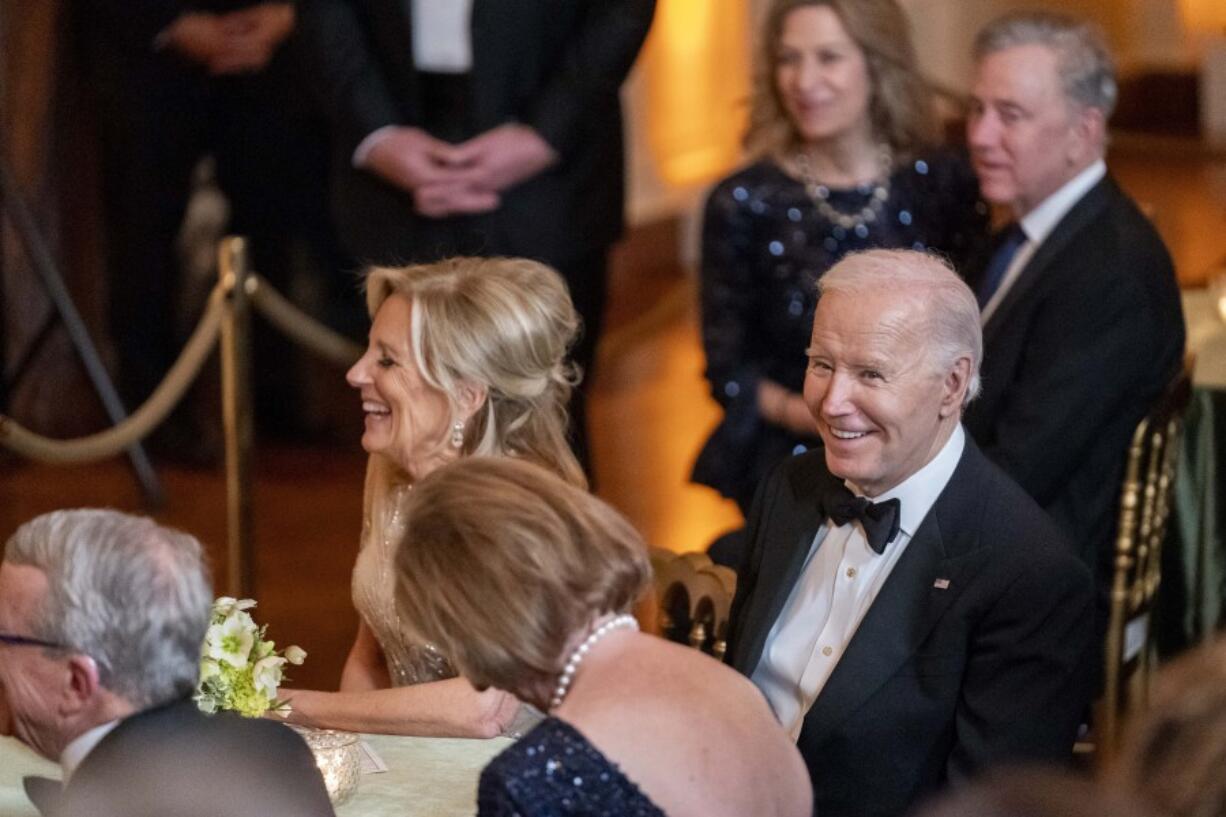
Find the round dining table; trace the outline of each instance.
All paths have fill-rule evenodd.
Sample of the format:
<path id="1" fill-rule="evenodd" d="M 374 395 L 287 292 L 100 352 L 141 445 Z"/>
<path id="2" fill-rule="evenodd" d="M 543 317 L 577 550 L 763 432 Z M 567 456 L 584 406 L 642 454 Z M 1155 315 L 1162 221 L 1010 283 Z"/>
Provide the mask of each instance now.
<path id="1" fill-rule="evenodd" d="M 506 737 L 487 740 L 403 737 L 382 735 L 361 736 L 384 762 L 388 771 L 360 774 L 357 792 L 336 810 L 339 817 L 472 817 L 476 810 L 476 791 L 480 770 L 512 741 Z M 15 739 L 0 737 L 0 817 L 39 817 L 39 813 L 26 796 L 22 783 L 24 776 L 35 775 L 59 779 L 59 765 L 43 759 Z"/>

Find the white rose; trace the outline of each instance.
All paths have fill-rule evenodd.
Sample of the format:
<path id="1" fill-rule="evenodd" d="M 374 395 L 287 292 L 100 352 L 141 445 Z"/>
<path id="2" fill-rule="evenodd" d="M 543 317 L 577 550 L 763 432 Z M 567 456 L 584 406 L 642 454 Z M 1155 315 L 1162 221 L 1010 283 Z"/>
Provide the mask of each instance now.
<path id="1" fill-rule="evenodd" d="M 297 665 L 302 665 L 307 655 L 306 651 L 296 645 L 291 645 L 286 648 L 284 652 L 285 658 L 290 664 Z"/>
<path id="2" fill-rule="evenodd" d="M 282 679 L 282 667 L 287 659 L 275 656 L 270 656 L 257 661 L 252 670 L 252 678 L 255 689 L 270 700 L 274 699 L 279 685 Z"/>
<path id="3" fill-rule="evenodd" d="M 238 613 L 227 618 L 224 622 L 210 627 L 206 636 L 205 647 L 205 657 L 218 661 L 223 661 L 238 669 L 246 668 L 251 649 L 254 643 L 254 626 L 247 614 Z"/>

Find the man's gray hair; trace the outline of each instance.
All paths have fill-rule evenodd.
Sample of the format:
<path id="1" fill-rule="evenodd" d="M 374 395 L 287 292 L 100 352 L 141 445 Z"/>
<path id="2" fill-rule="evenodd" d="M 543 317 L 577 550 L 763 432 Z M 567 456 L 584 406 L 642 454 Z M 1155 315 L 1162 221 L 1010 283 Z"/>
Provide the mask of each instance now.
<path id="1" fill-rule="evenodd" d="M 202 642 L 211 616 L 212 590 L 200 543 L 190 535 L 158 525 L 150 519 L 102 509 L 59 510 L 38 517 L 21 526 L 5 544 L 4 561 L 37 568 L 47 576 L 48 591 L 31 624 L 33 636 L 62 645 L 92 658 L 97 664 L 102 685 L 142 711 L 189 695 L 197 683 Z"/>
<path id="2" fill-rule="evenodd" d="M 1024 11 L 1005 15 L 989 23 L 977 35 L 974 45 L 974 56 L 976 63 L 991 54 L 1018 46 L 1039 45 L 1047 47 L 1055 53 L 1065 96 L 1068 101 L 1082 108 L 1093 108 L 1101 111 L 1105 120 L 1109 119 L 1114 109 L 1118 95 L 1115 64 L 1101 30 L 1092 23 L 1062 14 L 1046 12 Z"/>
<path id="3" fill-rule="evenodd" d="M 980 365 L 984 354 L 979 307 L 974 294 L 946 260 L 933 253 L 905 250 L 869 250 L 846 255 L 818 280 L 819 295 L 835 292 L 853 295 L 895 291 L 901 298 L 925 300 L 927 308 L 923 323 L 909 328 L 926 344 L 929 357 L 937 368 L 944 372 L 960 357 L 967 356 L 971 359 L 970 377 L 963 400 L 964 408 L 980 393 Z"/>

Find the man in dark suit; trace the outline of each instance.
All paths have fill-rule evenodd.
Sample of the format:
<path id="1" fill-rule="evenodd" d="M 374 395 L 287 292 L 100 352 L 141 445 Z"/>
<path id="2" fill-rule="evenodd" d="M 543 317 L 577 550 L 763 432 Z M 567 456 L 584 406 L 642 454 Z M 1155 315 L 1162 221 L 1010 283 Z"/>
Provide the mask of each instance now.
<path id="1" fill-rule="evenodd" d="M 299 737 L 282 724 L 225 713 L 209 716 L 198 711 L 190 697 L 197 683 L 201 646 L 209 620 L 212 594 L 198 541 L 186 534 L 160 527 L 152 521 L 107 510 L 54 511 L 26 523 L 8 540 L 0 567 L 0 726 L 42 755 L 61 764 L 66 784 L 28 778 L 27 792 L 47 817 L 330 817 L 334 813 L 310 751 Z"/>
<path id="2" fill-rule="evenodd" d="M 332 116 L 335 145 L 334 212 L 343 243 L 359 262 L 385 265 L 433 261 L 453 254 L 525 256 L 548 263 L 564 275 L 585 328 L 572 357 L 587 372 L 592 365 L 604 307 L 607 252 L 623 230 L 624 167 L 619 89 L 648 31 L 655 0 L 305 0 L 300 17 L 318 82 Z M 583 428 L 582 402 L 571 405 L 578 429 Z M 577 433 L 578 450 L 584 452 L 584 434 Z"/>
<path id="3" fill-rule="evenodd" d="M 796 737 L 812 779 L 818 815 L 901 815 L 924 794 L 999 762 L 1023 760 L 1059 761 L 1068 758 L 1089 692 L 1091 580 L 1056 527 L 1021 489 L 986 459 L 959 424 L 962 410 L 978 390 L 981 343 L 977 304 L 969 288 L 939 258 L 909 251 L 873 251 L 849 256 L 821 278 L 804 392 L 825 447 L 783 462 L 761 486 L 747 525 L 750 553 L 739 573 L 729 636 L 729 662 L 759 685 L 783 727 Z"/>
<path id="4" fill-rule="evenodd" d="M 212 157 L 217 183 L 227 197 L 227 230 L 249 236 L 253 268 L 285 292 L 300 271 L 331 282 L 341 265 L 327 214 L 327 142 L 323 116 L 311 109 L 294 51 L 295 4 L 289 0 L 84 0 L 71 5 L 79 31 L 82 70 L 97 129 L 105 226 L 108 324 L 116 355 L 118 391 L 131 410 L 145 402 L 178 356 L 183 338 L 177 327 L 186 285 L 176 244 L 193 187 L 193 174 L 205 154 Z M 301 430 L 299 383 L 292 348 L 256 321 L 257 417 L 261 427 L 283 435 Z M 151 441 L 156 454 L 188 461 L 206 461 L 217 452 L 215 434 L 192 405 L 184 405 Z M 358 305 L 349 279 L 345 280 L 347 300 Z"/>
<path id="5" fill-rule="evenodd" d="M 977 74 L 968 129 L 973 161 L 985 199 L 1009 208 L 1016 221 L 1002 233 L 998 249 L 985 269 L 971 279 L 982 305 L 985 347 L 983 396 L 968 411 L 965 426 L 987 455 L 1019 483 L 1063 527 L 1098 578 L 1103 599 L 1109 584 L 1119 493 L 1127 447 L 1136 426 L 1181 367 L 1185 335 L 1177 285 L 1169 255 L 1155 229 L 1107 173 L 1104 161 L 1106 123 L 1117 95 L 1112 61 L 1100 36 L 1089 25 L 1057 14 L 1027 13 L 1007 16 L 986 26 L 976 41 Z"/>

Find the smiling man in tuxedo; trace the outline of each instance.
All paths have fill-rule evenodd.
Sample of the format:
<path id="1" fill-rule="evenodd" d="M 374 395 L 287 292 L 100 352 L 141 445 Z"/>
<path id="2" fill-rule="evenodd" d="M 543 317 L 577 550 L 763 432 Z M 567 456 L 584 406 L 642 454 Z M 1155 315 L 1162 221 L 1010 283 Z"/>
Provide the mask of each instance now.
<path id="1" fill-rule="evenodd" d="M 1104 160 L 1108 120 L 1117 94 L 1113 63 L 1101 36 L 1088 24 L 1059 14 L 1022 12 L 999 18 L 979 33 L 975 46 L 976 69 L 967 137 L 984 198 L 1009 209 L 1015 221 L 1002 231 L 989 264 L 970 279 L 982 305 L 985 351 L 983 396 L 967 411 L 966 428 L 988 456 L 1021 485 L 1063 528 L 1099 581 L 1100 627 L 1105 623 L 1120 488 L 1128 445 L 1135 428 L 1181 367 L 1186 334 L 1171 257 L 1152 224 L 1109 175 Z"/>
<path id="2" fill-rule="evenodd" d="M 46 817 L 331 817 L 334 813 L 312 756 L 302 739 L 282 724 L 225 713 L 209 716 L 198 711 L 190 697 L 197 683 L 201 646 L 209 620 L 212 595 L 199 543 L 191 536 L 156 525 L 153 521 L 108 510 L 53 511 L 25 524 L 8 540 L 0 567 L 0 726 L 40 754 L 61 764 L 65 784 L 40 778 L 26 779 L 28 794 Z"/>
<path id="3" fill-rule="evenodd" d="M 812 779 L 818 815 L 901 815 L 922 795 L 1001 761 L 1067 759 L 1089 694 L 1092 595 L 1090 577 L 1056 527 L 1022 490 L 984 457 L 960 426 L 961 412 L 977 392 L 982 343 L 975 295 L 943 261 L 910 251 L 872 251 L 848 256 L 821 278 L 804 391 L 825 447 L 782 462 L 759 490 L 747 527 L 751 550 L 739 573 L 729 638 L 729 662 L 759 686 L 784 728 L 796 738 Z"/>

